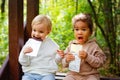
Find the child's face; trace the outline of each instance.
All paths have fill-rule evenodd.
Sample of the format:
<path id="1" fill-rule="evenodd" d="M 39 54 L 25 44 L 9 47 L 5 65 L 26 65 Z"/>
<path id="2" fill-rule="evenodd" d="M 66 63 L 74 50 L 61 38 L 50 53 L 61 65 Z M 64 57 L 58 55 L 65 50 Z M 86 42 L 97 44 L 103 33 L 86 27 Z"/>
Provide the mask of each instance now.
<path id="1" fill-rule="evenodd" d="M 51 31 L 48 31 L 47 26 L 43 24 L 36 24 L 38 25 L 34 25 L 33 24 L 32 29 L 31 37 L 41 40 L 44 40 L 49 33 Z"/>
<path id="2" fill-rule="evenodd" d="M 90 30 L 86 22 L 79 21 L 75 23 L 74 30 L 74 35 L 78 43 L 83 44 L 86 42 L 91 35 L 91 34 Z"/>

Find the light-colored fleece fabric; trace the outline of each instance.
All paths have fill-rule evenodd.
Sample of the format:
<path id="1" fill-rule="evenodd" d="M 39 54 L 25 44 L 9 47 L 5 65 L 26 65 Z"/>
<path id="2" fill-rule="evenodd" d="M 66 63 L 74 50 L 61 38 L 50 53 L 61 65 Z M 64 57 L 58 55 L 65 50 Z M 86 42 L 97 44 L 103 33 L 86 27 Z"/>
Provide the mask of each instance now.
<path id="1" fill-rule="evenodd" d="M 72 74 L 75 75 L 76 74 L 81 76 L 82 75 L 90 75 L 99 74 L 97 70 L 98 68 L 102 67 L 106 60 L 106 57 L 104 53 L 98 45 L 95 40 L 96 39 L 92 39 L 88 41 L 83 45 L 83 49 L 88 55 L 86 59 L 82 59 L 80 65 L 80 72 L 78 72 L 68 71 L 68 74 Z M 75 44 L 76 41 L 74 40 L 72 41 L 71 41 L 65 51 L 65 52 L 69 52 L 70 50 L 70 48 L 71 44 Z M 66 63 L 65 59 L 65 57 L 62 61 L 64 67 L 68 67 L 69 65 L 69 63 Z"/>
<path id="2" fill-rule="evenodd" d="M 34 73 L 44 75 L 51 73 L 55 73 L 58 69 L 57 63 L 60 62 L 61 58 L 60 57 L 57 53 L 57 51 L 59 48 L 59 47 L 53 40 L 48 37 L 41 43 L 41 45 L 39 49 L 38 55 L 35 57 L 29 56 L 24 54 L 23 51 L 24 48 L 28 46 L 26 45 L 30 43 L 26 42 L 26 43 L 23 47 L 20 53 L 19 58 L 19 62 L 22 66 L 22 68 L 23 72 L 28 73 Z"/>

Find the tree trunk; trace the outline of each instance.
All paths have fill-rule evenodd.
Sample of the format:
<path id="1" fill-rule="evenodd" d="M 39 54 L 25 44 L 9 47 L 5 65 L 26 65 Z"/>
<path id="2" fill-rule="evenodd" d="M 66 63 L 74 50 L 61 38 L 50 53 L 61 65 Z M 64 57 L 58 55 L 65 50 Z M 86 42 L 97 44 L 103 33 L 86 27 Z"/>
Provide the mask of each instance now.
<path id="1" fill-rule="evenodd" d="M 2 0 L 1 7 L 1 13 L 4 13 L 5 11 L 5 0 Z"/>

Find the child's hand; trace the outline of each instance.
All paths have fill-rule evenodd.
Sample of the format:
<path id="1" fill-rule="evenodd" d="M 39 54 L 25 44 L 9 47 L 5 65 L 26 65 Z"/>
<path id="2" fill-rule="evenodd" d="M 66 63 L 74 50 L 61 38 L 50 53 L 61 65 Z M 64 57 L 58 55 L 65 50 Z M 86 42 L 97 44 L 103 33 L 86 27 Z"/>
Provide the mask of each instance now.
<path id="1" fill-rule="evenodd" d="M 81 59 L 85 59 L 87 57 L 87 53 L 84 51 L 79 51 L 79 56 Z"/>
<path id="2" fill-rule="evenodd" d="M 62 50 L 57 50 L 57 51 L 61 58 L 64 58 L 64 51 Z"/>
<path id="3" fill-rule="evenodd" d="M 32 52 L 34 50 L 30 47 L 26 47 L 23 51 L 24 54 Z"/>
<path id="4" fill-rule="evenodd" d="M 67 64 L 68 63 L 73 60 L 75 59 L 74 55 L 70 53 L 67 53 L 65 56 Z"/>

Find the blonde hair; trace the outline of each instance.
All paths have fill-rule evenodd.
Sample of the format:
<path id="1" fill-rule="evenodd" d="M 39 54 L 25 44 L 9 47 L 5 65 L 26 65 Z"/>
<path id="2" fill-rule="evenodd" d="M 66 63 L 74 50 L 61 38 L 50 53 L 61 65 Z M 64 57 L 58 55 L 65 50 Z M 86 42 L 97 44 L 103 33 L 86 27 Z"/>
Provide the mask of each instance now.
<path id="1" fill-rule="evenodd" d="M 91 17 L 90 14 L 82 13 L 75 15 L 72 19 L 72 24 L 74 29 L 74 27 L 76 22 L 80 21 L 85 22 L 88 24 L 88 28 L 89 27 L 91 32 L 93 32 L 93 22 Z"/>
<path id="2" fill-rule="evenodd" d="M 52 30 L 52 23 L 49 17 L 50 16 L 42 15 L 37 15 L 32 21 L 31 26 L 39 24 L 45 24 L 50 32 L 51 28 Z"/>

